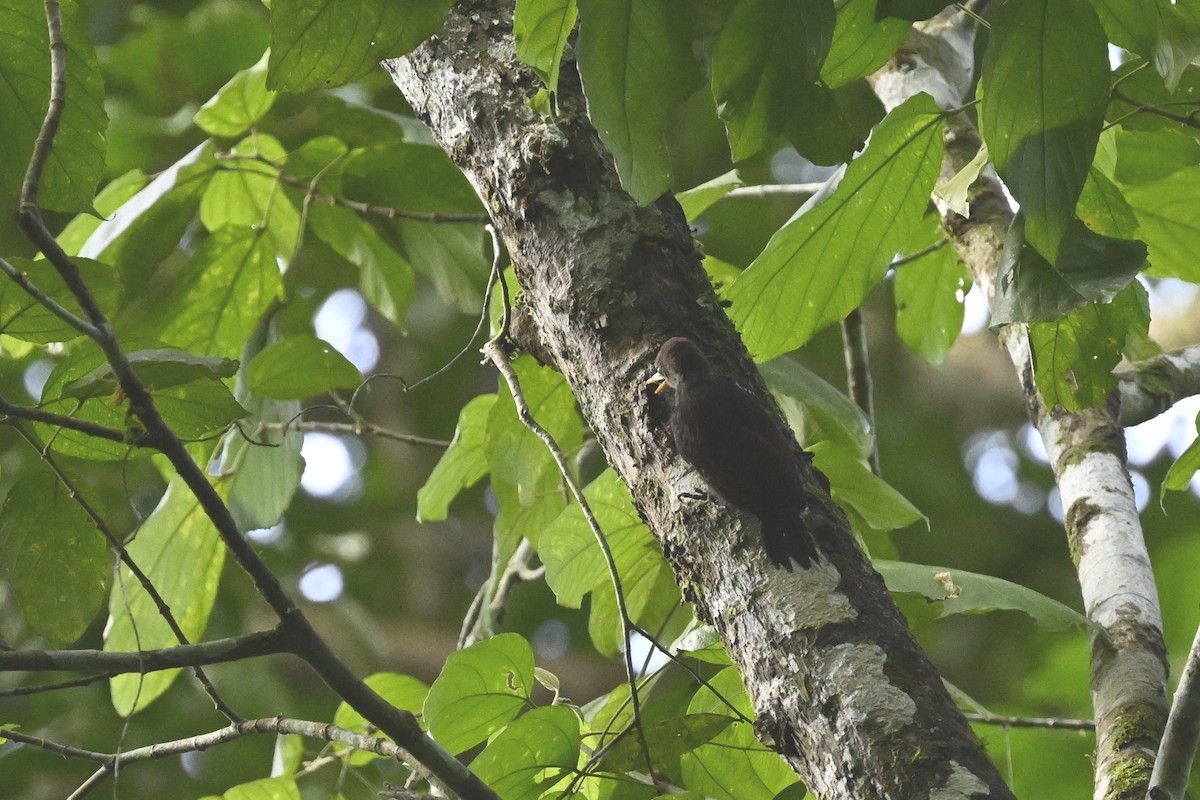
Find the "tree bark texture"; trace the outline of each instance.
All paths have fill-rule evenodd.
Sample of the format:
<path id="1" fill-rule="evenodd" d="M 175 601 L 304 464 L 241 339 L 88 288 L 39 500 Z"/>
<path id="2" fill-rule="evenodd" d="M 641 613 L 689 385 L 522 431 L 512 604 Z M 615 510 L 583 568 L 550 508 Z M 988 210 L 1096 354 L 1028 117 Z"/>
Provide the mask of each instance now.
<path id="1" fill-rule="evenodd" d="M 1091 634 L 1091 690 L 1097 729 L 1094 794 L 1095 800 L 1129 800 L 1145 796 L 1155 753 L 1167 716 L 1165 648 L 1156 586 L 1126 465 L 1125 438 L 1119 419 L 1126 413 L 1135 418 L 1142 402 L 1129 387 L 1113 393 L 1107 405 L 1068 413 L 1060 407 L 1047 408 L 1036 385 L 1027 328 L 1019 323 L 1002 326 L 998 335 L 1014 366 L 1030 417 L 1044 443 L 1060 491 L 1067 539 L 1077 570 L 1086 616 L 1097 625 Z M 974 22 L 956 11 L 917 25 L 898 55 L 872 78 L 875 89 L 889 109 L 921 90 L 931 93 L 945 109 L 960 106 L 970 98 Z M 943 223 L 961 256 L 992 307 L 1004 238 L 1014 214 L 995 175 L 984 175 L 971 191 L 969 218 L 944 208 Z M 942 178 L 948 179 L 975 157 L 981 143 L 978 131 L 962 113 L 950 120 Z M 1189 353 L 1183 353 L 1155 364 L 1162 377 L 1152 395 L 1171 396 L 1170 384 L 1186 383 L 1189 377 Z"/>
<path id="2" fill-rule="evenodd" d="M 718 630 L 755 703 L 760 736 L 785 756 L 818 797 L 846 799 L 1012 797 L 922 651 L 828 495 L 824 480 L 800 454 L 811 493 L 806 515 L 825 557 L 817 566 L 790 574 L 768 565 L 754 521 L 714 503 L 686 503 L 679 496 L 700 486 L 670 445 L 666 404 L 643 388 L 659 344 L 671 336 L 685 335 L 700 343 L 718 371 L 745 383 L 766 406 L 772 403 L 740 340 L 716 300 L 679 205 L 670 197 L 641 208 L 621 189 L 614 166 L 584 114 L 581 97 L 564 69 L 559 118 L 544 119 L 526 105 L 540 84 L 515 58 L 510 6 L 468 1 L 456 7 L 440 34 L 408 56 L 384 63 L 398 87 L 477 190 L 512 256 L 522 292 L 515 342 L 564 374 L 609 461 L 633 491 L 634 502 L 662 544 L 686 596 Z"/>

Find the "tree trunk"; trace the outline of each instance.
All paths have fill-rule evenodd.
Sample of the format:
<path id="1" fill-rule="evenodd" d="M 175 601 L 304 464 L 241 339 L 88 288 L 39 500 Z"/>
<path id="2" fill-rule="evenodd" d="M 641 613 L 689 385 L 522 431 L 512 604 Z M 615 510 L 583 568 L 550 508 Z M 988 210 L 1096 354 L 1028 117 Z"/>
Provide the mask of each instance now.
<path id="1" fill-rule="evenodd" d="M 701 344 L 717 369 L 750 385 L 766 406 L 772 402 L 711 289 L 684 217 L 672 197 L 641 208 L 621 189 L 613 164 L 584 114 L 581 96 L 564 72 L 557 119 L 545 120 L 525 104 L 540 86 L 515 57 L 510 7 L 471 1 L 458 6 L 439 35 L 405 58 L 384 63 L 398 86 L 447 152 L 474 184 L 512 255 L 522 295 L 516 342 L 564 374 L 611 464 L 629 485 L 636 505 L 660 541 L 686 595 L 718 630 L 756 705 L 759 735 L 785 756 L 819 798 L 921 798 L 1012 797 L 954 704 L 828 495 L 823 479 L 803 462 L 811 492 L 807 514 L 825 558 L 811 569 L 787 573 L 768 565 L 753 522 L 715 504 L 682 505 L 677 497 L 697 484 L 671 447 L 663 405 L 643 388 L 658 346 L 670 336 L 687 335 Z"/>

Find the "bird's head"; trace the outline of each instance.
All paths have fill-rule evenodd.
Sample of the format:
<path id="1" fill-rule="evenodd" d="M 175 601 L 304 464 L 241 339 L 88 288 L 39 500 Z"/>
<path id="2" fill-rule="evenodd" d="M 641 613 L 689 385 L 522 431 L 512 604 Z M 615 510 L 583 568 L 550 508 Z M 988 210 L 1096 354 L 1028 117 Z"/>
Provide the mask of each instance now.
<path id="1" fill-rule="evenodd" d="M 655 385 L 655 394 L 660 393 L 667 387 L 677 388 L 681 380 L 700 378 L 709 374 L 710 366 L 706 357 L 691 339 L 684 337 L 674 337 L 665 342 L 661 347 L 655 360 L 656 372 L 646 381 L 646 385 Z"/>

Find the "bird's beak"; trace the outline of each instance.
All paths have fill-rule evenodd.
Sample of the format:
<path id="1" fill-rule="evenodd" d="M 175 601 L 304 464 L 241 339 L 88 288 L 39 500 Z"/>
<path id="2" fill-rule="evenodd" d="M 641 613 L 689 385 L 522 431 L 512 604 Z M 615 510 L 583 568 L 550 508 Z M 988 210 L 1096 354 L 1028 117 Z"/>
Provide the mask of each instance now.
<path id="1" fill-rule="evenodd" d="M 650 378 L 646 380 L 644 385 L 651 386 L 651 385 L 655 386 L 654 393 L 659 394 L 668 386 L 667 377 L 660 372 L 655 372 Z"/>

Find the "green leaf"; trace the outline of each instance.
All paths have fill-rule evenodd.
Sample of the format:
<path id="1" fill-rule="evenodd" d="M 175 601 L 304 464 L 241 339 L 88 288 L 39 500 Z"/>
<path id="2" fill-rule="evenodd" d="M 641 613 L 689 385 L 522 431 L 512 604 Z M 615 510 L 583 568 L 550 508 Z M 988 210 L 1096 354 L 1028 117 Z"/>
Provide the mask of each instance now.
<path id="1" fill-rule="evenodd" d="M 233 149 L 233 156 L 223 161 L 222 166 L 210 180 L 200 204 L 200 218 L 205 227 L 214 233 L 227 226 L 241 227 L 269 236 L 276 253 L 288 260 L 293 253 L 298 239 L 301 216 L 281 188 L 278 169 L 260 161 L 259 156 L 277 162 L 282 161 L 286 154 L 282 145 L 274 138 L 263 134 L 257 134 L 242 140 Z"/>
<path id="2" fill-rule="evenodd" d="M 895 18 L 877 19 L 876 0 L 839 0 L 835 3 L 837 15 L 830 49 L 821 68 L 821 77 L 830 87 L 839 87 L 872 74 L 894 55 L 905 39 L 911 27 L 909 22 Z"/>
<path id="3" fill-rule="evenodd" d="M 225 138 L 233 138 L 244 134 L 271 109 L 277 97 L 276 93 L 267 89 L 267 64 L 265 57 L 251 67 L 240 71 L 228 82 L 195 114 L 193 119 L 201 129 L 213 136 Z"/>
<path id="4" fill-rule="evenodd" d="M 1023 213 L 1018 213 L 1007 236 L 998 277 L 998 289 L 991 321 L 992 328 L 1010 322 L 1053 322 L 1093 301 L 1106 302 L 1131 283 L 1145 262 L 1146 248 L 1141 243 L 1108 238 L 1093 232 L 1078 220 L 1071 220 L 1064 239 L 1057 270 L 1037 251 L 1024 240 L 1025 219 Z"/>
<path id="5" fill-rule="evenodd" d="M 517 633 L 504 633 L 451 654 L 430 689 L 424 705 L 424 717 L 431 735 L 446 749 L 453 753 L 459 753 L 479 743 L 514 719 L 529 702 L 534 683 L 534 655 L 530 644 Z"/>
<path id="6" fill-rule="evenodd" d="M 762 745 L 755 735 L 752 723 L 736 720 L 709 742 L 682 756 L 681 763 L 684 785 L 706 797 L 724 800 L 771 800 L 788 787 L 797 784 L 797 776 L 780 755 Z M 728 667 L 709 679 L 708 684 L 697 691 L 687 709 L 688 714 L 710 714 L 735 715 L 726 703 L 731 703 L 744 717 L 753 718 L 754 710 L 745 690 L 741 676 L 735 668 Z"/>
<path id="7" fill-rule="evenodd" d="M 831 441 L 866 459 L 874 448 L 874 436 L 870 422 L 858 405 L 838 389 L 816 374 L 790 358 L 783 357 L 760 365 L 760 370 L 783 410 L 790 425 L 796 433 L 801 446 L 807 448 L 821 441 Z"/>
<path id="8" fill-rule="evenodd" d="M 694 221 L 706 210 L 732 190 L 743 185 L 742 180 L 735 169 L 692 189 L 678 193 L 676 197 L 689 221 Z"/>
<path id="9" fill-rule="evenodd" d="M 1104 236 L 1120 239 L 1135 239 L 1138 232 L 1138 222 L 1133 210 L 1130 206 L 1121 190 L 1099 170 L 1093 166 L 1084 185 L 1076 211 L 1078 217 L 1088 229 Z"/>
<path id="10" fill-rule="evenodd" d="M 177 435 L 185 439 L 199 439 L 211 433 L 224 430 L 232 421 L 249 416 L 249 412 L 239 404 L 226 386 L 218 380 L 202 379 L 184 385 L 167 388 L 154 393 L 155 403 L 167 422 Z"/>
<path id="11" fill-rule="evenodd" d="M 1119 127 L 1112 129 L 1112 144 L 1115 151 L 1116 160 L 1111 176 L 1117 184 L 1129 185 L 1146 183 L 1165 178 L 1178 171 L 1194 167 L 1200 162 L 1200 142 L 1190 135 L 1181 135 L 1173 131 L 1153 131 L 1125 130 Z"/>
<path id="12" fill-rule="evenodd" d="M 1109 303 L 1093 303 L 1056 322 L 1031 324 L 1029 328 L 1035 380 L 1048 408 L 1061 406 L 1070 412 L 1102 404 L 1118 384 L 1112 372 L 1120 360 L 1128 334 L 1146 334 L 1150 325 L 1147 291 L 1135 282 Z"/>
<path id="13" fill-rule="evenodd" d="M 271 47 L 267 87 L 282 92 L 297 93 L 336 87 L 367 74 L 382 60 L 406 54 L 439 29 L 453 4 L 452 0 L 402 0 L 364 3 L 357 0 L 274 0 L 271 7 Z"/>
<path id="14" fill-rule="evenodd" d="M 1038 592 L 1002 579 L 961 570 L 901 562 L 876 560 L 872 564 L 883 577 L 890 591 L 894 593 L 914 593 L 922 596 L 937 609 L 942 617 L 954 614 L 978 614 L 1001 610 L 1014 610 L 1024 612 L 1041 627 L 1054 631 L 1088 628 L 1091 624 L 1082 614 Z"/>
<path id="15" fill-rule="evenodd" d="M 275 300 L 281 289 L 279 270 L 269 238 L 249 228 L 224 227 L 205 239 L 190 259 L 176 285 L 170 307 L 178 310 L 161 334 L 163 339 L 182 348 L 203 354 L 232 356 L 240 352 L 263 312 Z"/>
<path id="16" fill-rule="evenodd" d="M 365 678 L 364 682 L 390 704 L 399 709 L 419 714 L 429 692 L 429 686 L 422 681 L 407 675 L 389 672 L 380 672 Z M 338 706 L 332 724 L 359 733 L 367 732 L 368 722 L 343 700 Z M 352 753 L 349 757 L 351 766 L 361 766 L 379 757 L 370 751 L 360 750 Z M 349 749 L 346 745 L 334 744 L 335 750 L 342 751 Z"/>
<path id="17" fill-rule="evenodd" d="M 494 393 L 476 396 L 461 410 L 453 440 L 418 493 L 417 500 L 417 519 L 422 522 L 437 521 L 446 519 L 450 503 L 464 489 L 474 484 L 488 472 L 486 434 L 490 413 L 498 395 Z"/>
<path id="18" fill-rule="evenodd" d="M 713 47 L 712 60 L 712 90 L 721 117 L 725 122 L 734 162 L 741 161 L 761 150 L 773 134 L 785 132 L 790 126 L 782 117 L 800 101 L 798 94 L 812 84 L 830 45 L 835 19 L 832 5 L 821 0 L 743 0 L 735 5 Z"/>
<path id="19" fill-rule="evenodd" d="M 225 550 L 215 529 L 196 499 L 180 478 L 174 476 L 158 506 L 127 545 L 128 552 L 159 592 L 186 637 L 192 642 L 202 639 L 216 596 L 225 554 Z M 157 649 L 177 645 L 178 641 L 159 613 L 155 603 L 127 568 L 123 567 L 110 597 L 110 622 L 105 635 L 104 649 L 110 653 Z M 125 716 L 145 708 L 164 693 L 179 674 L 178 668 L 140 675 L 130 674 L 115 676 L 110 683 L 112 702 L 118 713 Z"/>
<path id="20" fill-rule="evenodd" d="M 494 479 L 516 485 L 522 505 L 531 505 L 539 495 L 543 473 L 558 470 L 546 444 L 520 421 L 511 395 L 505 385 L 490 412 L 487 427 L 488 464 Z M 562 375 L 554 370 L 540 366 L 530 357 L 522 357 L 513 362 L 530 413 L 551 435 L 564 452 L 571 452 L 582 442 L 583 424 L 576 407 L 574 396 Z"/>
<path id="21" fill-rule="evenodd" d="M 510 724 L 494 738 L 471 764 L 471 770 L 505 800 L 537 800 L 545 791 L 574 770 L 579 761 L 581 740 L 579 719 L 572 710 L 564 706 L 549 706 L 534 709 Z"/>
<path id="22" fill-rule="evenodd" d="M 262 430 L 257 427 L 264 423 L 290 423 L 298 417 L 302 406 L 296 400 L 272 400 L 253 393 L 247 387 L 246 370 L 243 366 L 235 388 L 236 398 L 249 411 L 253 427 L 246 425 L 249 436 L 236 429 L 230 431 L 223 441 L 220 458 L 222 476 L 229 486 L 222 487 L 229 497 L 228 506 L 242 531 L 268 528 L 278 523 L 289 506 L 300 483 L 305 464 L 301 454 L 303 434 L 293 429 Z M 249 341 L 243 354 L 244 363 L 254 358 L 271 338 L 268 325 L 262 325 Z"/>
<path id="23" fill-rule="evenodd" d="M 345 191 L 349 197 L 400 210 L 436 214 L 483 214 L 479 199 L 465 177 L 440 148 L 421 145 L 393 145 L 357 151 L 347 157 L 342 169 Z M 486 251 L 481 224 L 476 222 L 452 223 L 404 219 L 402 214 L 398 219 L 375 226 L 380 230 L 394 231 L 395 236 L 385 237 L 389 242 L 400 241 L 399 252 L 414 268 L 431 278 L 440 296 L 466 313 L 478 314 L 484 282 L 490 269 L 490 261 L 483 257 Z M 381 260 L 381 271 L 403 269 L 375 251 L 374 257 Z M 393 295 L 398 309 L 407 303 L 407 291 Z M 330 234 L 330 245 L 338 249 L 339 237 Z M 406 280 L 402 276 L 388 280 Z"/>
<path id="24" fill-rule="evenodd" d="M 303 399 L 341 389 L 352 389 L 362 384 L 362 375 L 355 366 L 329 344 L 310 334 L 301 334 L 278 341 L 261 351 L 246 367 L 249 390 L 265 397 L 278 400 Z"/>
<path id="25" fill-rule="evenodd" d="M 943 10 L 947 4 L 942 0 L 879 0 L 876 12 L 877 18 L 893 17 L 908 21 L 919 21 L 929 19 Z"/>
<path id="26" fill-rule="evenodd" d="M 610 547 L 622 584 L 628 611 L 632 619 L 645 627 L 654 628 L 664 615 L 663 609 L 672 609 L 680 602 L 674 575 L 662 554 L 659 545 L 635 510 L 627 487 L 611 469 L 607 469 L 584 489 L 584 495 Z M 570 505 L 534 541 L 546 569 L 546 579 L 561 605 L 578 609 L 586 593 L 593 592 L 591 632 L 602 652 L 613 655 L 620 647 L 620 629 L 609 571 L 594 535 L 578 505 Z"/>
<path id="27" fill-rule="evenodd" d="M 149 179 L 140 169 L 134 169 L 112 180 L 100 190 L 94 201 L 95 213 L 83 213 L 76 216 L 66 225 L 56 238 L 59 244 L 68 255 L 76 255 L 84 244 L 103 222 L 146 186 Z"/>
<path id="28" fill-rule="evenodd" d="M 518 0 L 513 21 L 514 34 L 517 45 L 517 57 L 535 71 L 552 93 L 556 91 L 565 45 L 575 26 L 578 12 L 575 0 Z"/>
<path id="29" fill-rule="evenodd" d="M 672 765 L 684 754 L 710 741 L 730 726 L 735 719 L 727 714 L 715 713 L 702 713 L 671 717 L 649 726 L 645 732 L 649 751 L 656 769 L 664 774 L 671 774 L 677 771 Z M 645 763 L 639 731 L 635 729 L 609 750 L 600 763 L 600 768 L 613 772 L 626 772 L 644 769 Z"/>
<path id="30" fill-rule="evenodd" d="M 1083 0 L 1012 0 L 996 8 L 982 69 L 983 97 L 979 118 L 982 132 L 999 174 L 1027 216 L 1026 238 L 1048 260 L 1055 263 L 1093 158 L 1109 98 L 1107 39 L 1094 10 Z"/>
<path id="31" fill-rule="evenodd" d="M 223 800 L 300 800 L 301 794 L 294 778 L 289 776 L 282 776 L 257 780 L 234 787 L 229 790 L 222 796 Z"/>
<path id="32" fill-rule="evenodd" d="M 38 471 L 20 478 L 9 490 L 0 515 L 0 565 L 26 622 L 33 631 L 55 643 L 66 644 L 78 639 L 95 619 L 105 599 L 110 560 L 107 543 L 86 513 L 56 478 L 47 471 Z"/>
<path id="33" fill-rule="evenodd" d="M 80 336 L 80 332 L 36 301 L 14 282 L 6 278 L 0 284 L 0 332 L 19 340 L 40 344 L 69 341 Z M 27 277 L 33 285 L 69 311 L 86 321 L 86 316 L 58 272 L 46 259 L 7 258 L 12 266 Z M 106 264 L 88 259 L 76 259 L 81 276 L 102 309 L 110 312 L 116 309 L 121 292 L 121 284 L 114 268 Z"/>
<path id="34" fill-rule="evenodd" d="M 1195 202 L 1200 181 L 1200 168 L 1192 167 L 1156 181 L 1126 188 L 1125 195 L 1138 220 L 1138 236 L 1146 242 L 1153 273 L 1158 276 L 1171 276 L 1194 282 L 1200 282 L 1200 261 L 1195 257 L 1200 251 L 1200 206 Z"/>
<path id="35" fill-rule="evenodd" d="M 875 475 L 868 466 L 852 453 L 831 443 L 818 443 L 811 448 L 815 465 L 829 480 L 833 499 L 840 505 L 855 511 L 872 529 L 882 531 L 900 529 L 924 519 L 928 526 L 928 519 L 901 494 L 881 478 Z"/>
<path id="36" fill-rule="evenodd" d="M 576 47 L 576 57 L 587 100 L 589 115 L 607 149 L 612 153 L 623 185 L 639 204 L 649 204 L 670 188 L 672 172 L 664 134 L 672 111 L 702 84 L 702 76 L 692 54 L 688 26 L 679 23 L 689 12 L 680 0 L 650 3 L 639 0 L 585 0 L 580 3 L 580 27 Z"/>
<path id="37" fill-rule="evenodd" d="M 952 246 L 943 246 L 897 267 L 895 271 L 894 294 L 897 332 L 908 347 L 935 366 L 941 364 L 961 331 L 964 313 L 963 298 L 970 285 L 970 277 Z M 918 237 L 906 250 L 906 255 L 923 249 L 945 239 L 936 217 L 929 217 L 924 237 Z"/>
<path id="38" fill-rule="evenodd" d="M 144 188 L 98 225 L 79 250 L 78 256 L 102 260 L 117 266 L 130 297 L 140 294 L 150 283 L 151 276 L 166 257 L 175 251 L 188 228 L 193 222 L 201 197 L 216 169 L 213 142 L 207 141 L 198 146 L 161 173 Z"/>
<path id="39" fill-rule="evenodd" d="M 309 222 L 317 236 L 337 252 L 360 269 L 359 287 L 365 299 L 376 309 L 393 323 L 400 324 L 414 294 L 415 280 L 412 266 L 380 237 L 371 225 L 347 208 L 317 204 L 309 208 Z"/>
<path id="40" fill-rule="evenodd" d="M 1158 40 L 1163 21 L 1160 9 L 1160 0 L 1092 0 L 1092 5 L 1097 13 L 1109 41 L 1125 50 L 1147 57 L 1152 54 Z"/>
<path id="41" fill-rule="evenodd" d="M 1169 469 L 1163 483 L 1163 489 L 1177 491 L 1185 491 L 1190 485 L 1193 477 L 1200 468 L 1200 438 L 1196 438 L 1179 456 Z M 1200 416 L 1197 416 L 1197 430 L 1200 430 Z"/>
<path id="42" fill-rule="evenodd" d="M 727 292 L 731 315 L 752 354 L 761 361 L 804 345 L 818 329 L 841 319 L 860 304 L 870 289 L 883 277 L 892 258 L 926 210 L 943 152 L 941 113 L 928 95 L 920 94 L 896 109 L 878 126 L 865 153 L 853 162 L 833 194 L 776 232 L 764 250 Z M 787 325 L 778 324 L 783 318 L 792 321 Z"/>
<path id="43" fill-rule="evenodd" d="M 104 86 L 96 56 L 87 33 L 87 15 L 74 0 L 62 2 L 62 22 L 66 51 L 66 91 L 68 97 L 43 174 L 38 200 L 42 208 L 57 211 L 90 212 L 96 187 L 105 169 L 105 132 L 108 121 L 104 108 Z M 33 147 L 49 105 L 51 69 L 48 30 L 43 4 L 37 0 L 1 0 L 0 5 L 0 31 L 4 31 L 4 46 L 0 51 L 0 141 L 5 143 L 4 159 L 0 159 L 0 195 L 18 196 Z"/>
<path id="44" fill-rule="evenodd" d="M 966 217 L 970 217 L 970 190 L 991 160 L 987 147 L 983 145 L 972 159 L 952 177 L 939 185 L 935 190 L 935 195 L 944 201 L 949 208 L 959 215 Z"/>
<path id="45" fill-rule="evenodd" d="M 238 362 L 227 358 L 201 356 L 174 348 L 159 347 L 128 352 L 126 358 L 146 388 L 152 391 L 173 387 L 201 379 L 217 380 L 233 376 L 238 369 Z M 85 398 L 100 394 L 110 394 L 119 388 L 119 384 L 111 366 L 106 362 L 81 377 L 65 383 L 56 397 L 69 398 Z"/>

